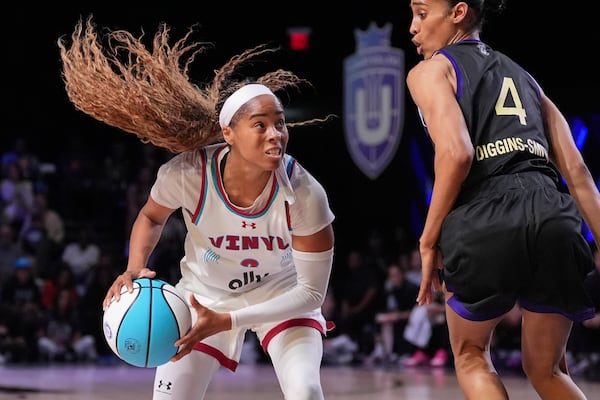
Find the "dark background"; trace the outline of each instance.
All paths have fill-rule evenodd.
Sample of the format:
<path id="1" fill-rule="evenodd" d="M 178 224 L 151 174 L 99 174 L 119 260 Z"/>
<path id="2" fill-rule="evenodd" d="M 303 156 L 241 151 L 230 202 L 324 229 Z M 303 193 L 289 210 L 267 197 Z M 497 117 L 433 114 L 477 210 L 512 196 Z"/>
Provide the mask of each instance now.
<path id="1" fill-rule="evenodd" d="M 55 41 L 62 35 L 69 35 L 78 19 L 93 14 L 96 24 L 114 29 L 122 28 L 151 37 L 161 21 L 172 26 L 171 38 L 180 38 L 191 25 L 199 23 L 195 39 L 213 42 L 216 48 L 197 58 L 192 67 L 191 79 L 203 81 L 228 58 L 249 47 L 266 42 L 282 45 L 282 51 L 275 57 L 273 66 L 289 68 L 312 81 L 318 93 L 293 106 L 309 113 L 342 115 L 343 59 L 355 52 L 355 29 L 365 30 L 373 22 L 380 26 L 386 23 L 393 24 L 391 46 L 405 50 L 406 71 L 419 60 L 410 41 L 408 30 L 410 19 L 409 1 L 367 0 L 342 2 L 335 6 L 325 1 L 181 2 L 163 1 L 161 5 L 101 2 L 78 6 L 50 3 L 37 7 L 26 2 L 12 3 L 13 10 L 3 12 L 3 72 L 2 89 L 4 109 L 0 147 L 4 152 L 17 136 L 27 137 L 30 149 L 47 162 L 54 162 L 73 141 L 80 137 L 99 169 L 104 168 L 100 161 L 113 141 L 126 141 L 134 161 L 142 144 L 129 135 L 99 123 L 74 109 L 67 99 L 60 76 L 59 52 Z M 346 148 L 341 117 L 322 128 L 305 128 L 293 133 L 288 150 L 323 183 L 329 194 L 333 209 L 337 216 L 336 226 L 341 244 L 353 244 L 364 239 L 367 231 L 375 227 L 392 234 L 398 225 L 404 228 L 412 240 L 418 236 L 426 205 L 419 176 L 415 172 L 414 148 L 428 167 L 431 155 L 430 145 L 417 121 L 415 109 L 407 93 L 402 139 L 395 159 L 375 181 L 367 178 L 353 163 Z M 590 128 L 590 135 L 583 150 L 597 179 L 600 173 L 597 159 L 600 148 L 600 130 L 597 125 L 600 108 L 597 53 L 600 43 L 597 24 L 587 8 L 551 7 L 551 3 L 512 0 L 503 14 L 490 20 L 482 35 L 483 40 L 511 56 L 531 73 L 570 119 L 579 118 Z M 306 26 L 311 28 L 310 49 L 294 53 L 288 46 L 288 27 Z M 68 217 L 71 210 L 59 210 Z"/>

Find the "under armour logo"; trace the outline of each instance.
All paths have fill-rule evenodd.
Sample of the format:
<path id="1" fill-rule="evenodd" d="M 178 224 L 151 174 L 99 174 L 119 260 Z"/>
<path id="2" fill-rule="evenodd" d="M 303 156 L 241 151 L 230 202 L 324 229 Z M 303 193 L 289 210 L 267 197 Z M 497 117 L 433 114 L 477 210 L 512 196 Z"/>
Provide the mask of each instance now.
<path id="1" fill-rule="evenodd" d="M 158 386 L 158 388 L 163 388 L 163 386 L 167 389 L 165 390 L 170 390 L 172 385 L 172 382 L 165 383 L 161 380 L 160 379 Z"/>
<path id="2" fill-rule="evenodd" d="M 242 228 L 247 228 L 256 229 L 256 223 L 252 222 L 253 223 L 249 223 L 245 221 L 242 221 Z"/>

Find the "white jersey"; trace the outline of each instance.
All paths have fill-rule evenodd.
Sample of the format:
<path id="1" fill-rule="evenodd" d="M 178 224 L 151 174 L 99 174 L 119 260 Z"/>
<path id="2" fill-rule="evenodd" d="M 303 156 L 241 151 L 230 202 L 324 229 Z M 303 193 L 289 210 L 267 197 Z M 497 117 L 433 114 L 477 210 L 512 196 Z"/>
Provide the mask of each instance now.
<path id="1" fill-rule="evenodd" d="M 150 195 L 160 205 L 173 209 L 181 208 L 188 231 L 185 242 L 185 255 L 181 263 L 182 278 L 180 284 L 187 290 L 196 291 L 200 288 L 209 288 L 215 292 L 243 293 L 260 286 L 263 281 L 295 278 L 291 244 L 292 235 L 308 235 L 318 232 L 334 220 L 324 188 L 292 157 L 285 153 L 280 170 L 273 173 L 262 193 L 251 207 L 241 208 L 231 202 L 224 190 L 220 164 L 229 148 L 224 142 L 195 151 L 178 154 L 160 167 Z"/>

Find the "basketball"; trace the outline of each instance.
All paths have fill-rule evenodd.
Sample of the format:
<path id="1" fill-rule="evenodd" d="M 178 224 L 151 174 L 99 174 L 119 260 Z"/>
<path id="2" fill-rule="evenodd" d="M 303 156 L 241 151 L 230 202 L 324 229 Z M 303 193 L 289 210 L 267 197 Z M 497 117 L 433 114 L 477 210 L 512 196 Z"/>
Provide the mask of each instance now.
<path id="1" fill-rule="evenodd" d="M 166 363 L 180 350 L 173 343 L 187 333 L 191 327 L 191 315 L 188 306 L 184 300 L 173 286 L 159 279 L 140 278 L 133 281 L 133 290 L 130 294 L 124 285 L 119 302 L 113 299 L 103 315 L 103 330 L 104 336 L 111 350 L 121 359 L 127 363 L 137 367 L 152 368 Z"/>

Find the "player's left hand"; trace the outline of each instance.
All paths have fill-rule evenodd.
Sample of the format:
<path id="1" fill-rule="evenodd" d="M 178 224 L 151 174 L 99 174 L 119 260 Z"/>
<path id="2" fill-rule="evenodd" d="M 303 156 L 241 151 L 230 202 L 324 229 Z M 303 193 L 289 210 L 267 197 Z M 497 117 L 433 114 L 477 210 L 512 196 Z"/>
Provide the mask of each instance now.
<path id="1" fill-rule="evenodd" d="M 422 266 L 422 277 L 419 294 L 418 293 L 417 302 L 419 305 L 430 304 L 434 301 L 434 294 L 441 290 L 441 284 L 439 272 L 443 267 L 442 260 L 442 255 L 439 247 L 427 247 L 421 246 L 420 250 Z"/>
<path id="2" fill-rule="evenodd" d="M 192 306 L 195 310 L 197 314 L 197 319 L 193 326 L 188 333 L 175 342 L 175 346 L 181 347 L 180 351 L 170 360 L 175 362 L 191 352 L 196 344 L 207 337 L 223 331 L 230 330 L 232 326 L 231 318 L 229 313 L 220 313 L 212 310 L 200 304 L 197 300 L 194 295 L 190 295 L 190 301 Z"/>

